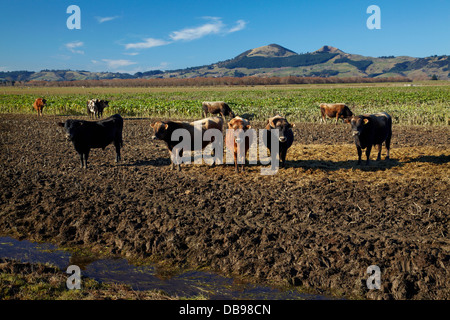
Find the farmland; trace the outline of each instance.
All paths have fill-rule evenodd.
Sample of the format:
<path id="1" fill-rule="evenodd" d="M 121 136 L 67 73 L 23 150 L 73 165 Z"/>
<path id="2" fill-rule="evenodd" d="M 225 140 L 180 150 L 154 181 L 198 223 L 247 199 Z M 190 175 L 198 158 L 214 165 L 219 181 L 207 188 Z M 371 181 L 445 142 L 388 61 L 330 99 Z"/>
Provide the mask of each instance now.
<path id="1" fill-rule="evenodd" d="M 449 117 L 450 86 L 423 84 L 419 86 L 375 85 L 185 88 L 1 88 L 0 93 L 0 190 L 0 233 L 23 239 L 51 242 L 64 246 L 85 247 L 94 251 L 104 250 L 142 262 L 153 261 L 176 268 L 205 268 L 247 281 L 287 285 L 313 292 L 330 293 L 340 297 L 374 299 L 450 299 L 450 234 L 449 223 L 450 127 L 446 124 Z M 182 165 L 181 172 L 170 170 L 167 150 L 161 141 L 151 140 L 151 122 L 163 118 L 200 118 L 200 102 L 204 100 L 226 100 L 237 114 L 253 114 L 252 127 L 262 129 L 264 119 L 279 110 L 294 124 L 294 143 L 287 155 L 287 167 L 273 176 L 260 175 L 261 164 L 247 165 L 245 173 L 235 174 L 233 165 Z M 84 101 L 93 97 L 111 100 L 108 114 L 119 112 L 125 117 L 123 161 L 115 165 L 113 147 L 93 150 L 88 170 L 80 170 L 78 157 L 56 123 L 71 118 L 87 119 Z M 386 111 L 394 118 L 391 160 L 378 162 L 374 161 L 368 166 L 358 166 L 356 153 L 347 124 L 319 124 L 318 102 L 346 102 L 355 113 Z M 382 277 L 381 290 L 368 290 L 365 284 L 369 265 L 379 265 Z M 45 96 L 50 103 L 42 118 L 33 114 L 32 103 L 37 96 Z"/>
<path id="2" fill-rule="evenodd" d="M 0 113 L 33 113 L 32 104 L 37 95 L 45 97 L 49 103 L 44 112 L 53 115 L 86 115 L 86 100 L 96 97 L 110 101 L 110 108 L 105 110 L 106 114 L 118 113 L 125 116 L 150 117 L 166 117 L 201 118 L 201 101 L 221 100 L 229 102 L 231 107 L 238 114 L 252 115 L 254 120 L 263 120 L 279 112 L 293 121 L 304 122 L 319 122 L 318 104 L 322 102 L 346 102 L 356 114 L 386 111 L 393 117 L 394 124 L 425 125 L 445 125 L 450 115 L 450 109 L 448 103 L 450 95 L 450 86 L 445 82 L 438 82 L 442 85 L 428 85 L 430 82 L 414 86 L 401 84 L 366 85 L 280 86 L 185 88 L 60 88 L 55 87 L 35 88 L 0 88 Z"/>

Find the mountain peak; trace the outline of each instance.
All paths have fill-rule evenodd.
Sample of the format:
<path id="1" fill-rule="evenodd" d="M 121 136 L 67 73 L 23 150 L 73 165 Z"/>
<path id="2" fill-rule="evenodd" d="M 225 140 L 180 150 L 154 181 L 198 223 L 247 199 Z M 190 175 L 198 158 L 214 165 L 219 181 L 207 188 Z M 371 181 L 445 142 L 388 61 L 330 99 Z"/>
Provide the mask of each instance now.
<path id="1" fill-rule="evenodd" d="M 278 57 L 286 57 L 298 54 L 293 51 L 276 44 L 270 44 L 268 45 L 252 49 L 246 52 L 245 51 L 245 56 L 249 57 L 260 56 L 269 58 Z"/>
<path id="2" fill-rule="evenodd" d="M 323 52 L 330 53 L 344 53 L 344 52 L 337 48 L 331 46 L 325 45 L 316 51 L 314 52 L 319 53 Z"/>

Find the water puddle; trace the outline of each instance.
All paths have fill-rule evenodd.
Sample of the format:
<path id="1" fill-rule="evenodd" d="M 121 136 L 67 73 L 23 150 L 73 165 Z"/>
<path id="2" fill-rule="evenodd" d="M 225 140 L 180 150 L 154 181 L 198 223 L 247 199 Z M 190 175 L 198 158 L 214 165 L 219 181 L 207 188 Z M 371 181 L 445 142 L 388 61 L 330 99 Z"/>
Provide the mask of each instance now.
<path id="1" fill-rule="evenodd" d="M 297 299 L 308 300 L 331 299 L 328 297 L 301 293 L 296 290 L 282 289 L 258 285 L 237 283 L 233 279 L 210 272 L 202 271 L 189 271 L 171 276 L 161 276 L 160 272 L 152 265 L 139 266 L 133 265 L 123 258 L 118 258 L 79 260 L 68 251 L 62 250 L 51 244 L 36 243 L 25 240 L 19 241 L 10 237 L 0 237 L 0 257 L 14 259 L 24 262 L 35 263 L 48 263 L 54 265 L 62 270 L 66 270 L 69 265 L 74 264 L 80 266 L 82 275 L 100 282 L 112 283 L 123 283 L 129 285 L 135 290 L 161 290 L 170 295 L 189 298 L 195 297 L 200 295 L 209 299 L 250 299 L 273 300 L 286 300 Z"/>

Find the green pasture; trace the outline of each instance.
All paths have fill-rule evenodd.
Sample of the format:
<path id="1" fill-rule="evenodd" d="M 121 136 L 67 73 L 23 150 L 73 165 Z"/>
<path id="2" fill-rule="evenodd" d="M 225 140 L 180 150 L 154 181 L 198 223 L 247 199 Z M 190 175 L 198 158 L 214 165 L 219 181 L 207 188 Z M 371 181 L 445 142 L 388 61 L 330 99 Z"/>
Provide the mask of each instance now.
<path id="1" fill-rule="evenodd" d="M 225 100 L 237 115 L 252 115 L 254 120 L 263 120 L 278 113 L 285 115 L 290 121 L 301 122 L 316 122 L 320 121 L 319 103 L 345 102 L 355 114 L 372 113 L 383 111 L 390 113 L 395 124 L 426 125 L 447 125 L 450 118 L 450 84 L 443 83 L 439 85 L 421 85 L 399 84 L 340 86 L 333 85 L 313 86 L 271 86 L 239 87 L 153 88 L 85 88 L 79 87 L 61 88 L 57 87 L 19 88 L 0 88 L 0 113 L 33 113 L 32 104 L 37 97 L 44 97 L 48 102 L 43 114 L 81 116 L 86 115 L 86 100 L 96 98 L 109 100 L 110 108 L 105 109 L 105 115 L 118 113 L 124 116 L 149 117 L 158 117 L 196 119 L 201 118 L 201 101 Z"/>

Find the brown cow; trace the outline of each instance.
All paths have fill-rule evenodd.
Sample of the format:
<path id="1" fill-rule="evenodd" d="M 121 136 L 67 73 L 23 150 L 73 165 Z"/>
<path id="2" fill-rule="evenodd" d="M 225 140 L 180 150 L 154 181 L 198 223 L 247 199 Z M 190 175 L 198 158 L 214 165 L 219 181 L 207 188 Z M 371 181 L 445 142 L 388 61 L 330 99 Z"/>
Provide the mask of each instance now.
<path id="1" fill-rule="evenodd" d="M 247 153 L 250 147 L 251 142 L 249 136 L 244 136 L 244 140 L 240 136 L 238 130 L 242 130 L 244 134 L 251 127 L 248 120 L 240 117 L 234 117 L 228 124 L 228 128 L 233 130 L 227 130 L 226 139 L 226 145 L 228 149 L 233 152 L 235 168 L 235 170 L 238 174 L 239 171 L 238 166 L 238 156 L 239 144 L 244 143 L 244 151 L 243 155 L 239 152 L 239 158 L 244 157 L 244 160 Z M 244 165 L 245 161 L 242 160 L 241 167 L 242 171 L 244 171 Z M 235 131 L 238 131 L 237 136 Z"/>
<path id="2" fill-rule="evenodd" d="M 46 104 L 46 100 L 42 98 L 37 98 L 34 103 L 33 106 L 36 111 L 38 116 L 42 116 L 43 109 Z"/>
<path id="3" fill-rule="evenodd" d="M 212 117 L 192 122 L 172 121 L 158 121 L 150 125 L 155 130 L 155 134 L 151 139 L 156 139 L 163 140 L 167 145 L 172 163 L 172 170 L 176 166 L 178 171 L 181 170 L 179 161 L 176 165 L 174 162 L 174 157 L 177 157 L 173 153 L 174 147 L 178 145 L 181 141 L 172 141 L 172 135 L 175 130 L 180 129 L 184 129 L 188 131 L 191 138 L 190 151 L 197 151 L 199 146 L 202 150 L 208 145 L 215 141 L 214 136 L 209 140 L 204 141 L 203 139 L 205 132 L 209 129 L 218 129 L 222 134 L 223 123 L 223 119 L 219 117 Z M 202 132 L 200 138 L 202 143 L 197 145 L 194 141 L 196 136 L 195 131 L 199 126 Z M 181 157 L 181 150 L 177 150 L 179 156 Z"/>
<path id="4" fill-rule="evenodd" d="M 332 118 L 336 118 L 335 124 L 337 124 L 339 118 L 343 119 L 346 123 L 348 123 L 353 114 L 349 108 L 343 103 L 338 103 L 330 104 L 326 103 L 322 103 L 320 104 L 321 116 L 322 116 L 321 121 L 326 123 L 326 117 Z"/>
<path id="5" fill-rule="evenodd" d="M 223 101 L 215 101 L 211 102 L 206 101 L 202 102 L 202 106 L 204 117 L 207 117 L 208 113 L 215 114 L 220 114 L 225 121 L 225 116 L 229 116 L 234 119 L 235 115 L 234 113 L 231 109 L 228 105 L 228 104 Z"/>

